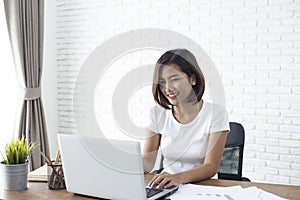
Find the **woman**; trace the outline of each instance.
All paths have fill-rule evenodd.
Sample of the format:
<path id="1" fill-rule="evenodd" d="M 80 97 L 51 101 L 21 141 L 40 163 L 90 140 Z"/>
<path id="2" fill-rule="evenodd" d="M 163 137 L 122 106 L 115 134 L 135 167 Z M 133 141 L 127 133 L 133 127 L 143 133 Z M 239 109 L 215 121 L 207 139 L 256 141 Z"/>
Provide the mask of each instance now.
<path id="1" fill-rule="evenodd" d="M 176 49 L 165 52 L 159 59 L 156 64 L 154 72 L 152 91 L 155 100 L 158 104 L 151 111 L 151 123 L 146 131 L 148 136 L 145 142 L 143 152 L 144 172 L 150 172 L 154 166 L 159 146 L 164 157 L 163 165 L 165 170 L 162 173 L 155 175 L 148 186 L 160 188 L 167 188 L 181 184 L 208 179 L 216 174 L 223 152 L 227 134 L 229 130 L 228 116 L 224 108 L 215 104 L 209 103 L 202 100 L 205 87 L 205 82 L 204 77 L 193 54 L 185 49 Z"/>

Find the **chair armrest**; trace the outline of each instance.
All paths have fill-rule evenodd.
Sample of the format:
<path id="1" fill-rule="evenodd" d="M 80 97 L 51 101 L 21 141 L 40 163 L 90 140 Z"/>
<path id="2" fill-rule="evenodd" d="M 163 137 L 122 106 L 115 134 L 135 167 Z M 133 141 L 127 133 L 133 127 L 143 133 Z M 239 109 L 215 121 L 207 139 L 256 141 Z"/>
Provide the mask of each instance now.
<path id="1" fill-rule="evenodd" d="M 246 177 L 242 177 L 241 180 L 241 181 L 250 182 L 252 181 L 250 179 Z"/>

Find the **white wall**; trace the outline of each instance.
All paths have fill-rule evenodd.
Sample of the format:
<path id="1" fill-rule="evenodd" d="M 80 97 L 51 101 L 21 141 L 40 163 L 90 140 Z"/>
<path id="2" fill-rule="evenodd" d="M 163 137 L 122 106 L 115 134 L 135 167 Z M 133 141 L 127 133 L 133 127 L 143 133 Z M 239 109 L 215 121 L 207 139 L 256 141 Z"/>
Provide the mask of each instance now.
<path id="1" fill-rule="evenodd" d="M 44 107 L 47 126 L 48 135 L 50 148 L 50 154 L 51 158 L 55 158 L 56 153 L 58 148 L 57 143 L 56 135 L 58 132 L 58 115 L 57 80 L 57 73 L 56 50 L 56 1 L 45 1 L 45 22 L 44 26 L 45 30 L 44 47 L 44 65 L 42 77 L 42 99 Z"/>
<path id="2" fill-rule="evenodd" d="M 78 71 L 86 58 L 96 47 L 109 38 L 126 31 L 142 28 L 160 28 L 172 30 L 183 34 L 197 42 L 211 57 L 221 75 L 225 90 L 227 107 L 230 115 L 230 120 L 242 123 L 246 130 L 246 143 L 245 147 L 243 175 L 249 177 L 252 181 L 271 182 L 300 185 L 300 68 L 300 30 L 300 0 L 193 0 L 181 1 L 177 0 L 157 1 L 126 0 L 106 1 L 91 0 L 87 1 L 73 0 L 57 0 L 57 40 L 58 100 L 59 132 L 72 133 L 76 131 L 72 111 L 72 94 Z M 116 131 L 116 127 L 106 123 L 106 128 Z M 133 60 L 139 59 L 142 64 L 144 57 L 132 57 Z M 149 97 L 148 94 L 142 94 L 141 98 Z M 133 115 L 139 116 L 140 111 L 136 111 Z M 107 92 L 104 87 L 101 92 Z M 111 90 L 108 84 L 107 90 Z"/>

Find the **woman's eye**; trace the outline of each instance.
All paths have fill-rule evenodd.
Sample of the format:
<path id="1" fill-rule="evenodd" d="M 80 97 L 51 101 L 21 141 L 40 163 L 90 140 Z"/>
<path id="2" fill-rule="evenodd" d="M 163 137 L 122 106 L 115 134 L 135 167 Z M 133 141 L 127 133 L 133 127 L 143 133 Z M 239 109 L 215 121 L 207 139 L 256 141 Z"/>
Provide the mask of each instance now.
<path id="1" fill-rule="evenodd" d="M 174 78 L 170 80 L 173 82 L 175 82 L 179 80 L 178 78 Z"/>

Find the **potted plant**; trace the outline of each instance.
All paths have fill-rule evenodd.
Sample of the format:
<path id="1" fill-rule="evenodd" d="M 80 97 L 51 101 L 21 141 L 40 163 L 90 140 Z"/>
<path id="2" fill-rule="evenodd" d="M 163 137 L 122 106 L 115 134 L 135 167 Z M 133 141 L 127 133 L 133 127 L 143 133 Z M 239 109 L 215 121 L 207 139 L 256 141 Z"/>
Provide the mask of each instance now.
<path id="1" fill-rule="evenodd" d="M 17 139 L 12 139 L 10 142 L 6 144 L 5 148 L 4 155 L 2 155 L 4 161 L 1 162 L 2 173 L 4 186 L 4 189 L 9 190 L 22 190 L 27 188 L 28 163 L 28 158 L 31 154 L 34 149 L 35 149 L 36 145 L 35 143 L 31 143 L 27 145 L 24 136 L 20 139 L 16 138 Z"/>

